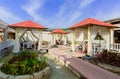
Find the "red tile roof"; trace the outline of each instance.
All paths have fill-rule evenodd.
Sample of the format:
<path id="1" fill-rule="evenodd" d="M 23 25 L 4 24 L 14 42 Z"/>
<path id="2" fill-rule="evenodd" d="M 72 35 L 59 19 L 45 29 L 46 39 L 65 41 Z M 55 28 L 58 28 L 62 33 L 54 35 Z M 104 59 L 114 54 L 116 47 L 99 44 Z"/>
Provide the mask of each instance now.
<path id="1" fill-rule="evenodd" d="M 96 25 L 106 27 L 116 27 L 111 24 L 106 23 L 102 21 L 97 20 L 92 18 L 88 18 L 88 19 L 82 21 L 70 27 L 70 29 L 83 26 L 91 24 L 89 25 Z"/>
<path id="2" fill-rule="evenodd" d="M 59 28 L 56 29 L 51 32 L 54 33 L 64 34 L 65 34 L 69 33 Z"/>
<path id="3" fill-rule="evenodd" d="M 9 25 L 9 26 L 14 27 L 15 27 L 18 28 L 16 27 L 23 28 L 36 28 L 45 29 L 45 27 L 38 24 L 30 20 L 22 22 L 21 22 L 14 24 Z"/>

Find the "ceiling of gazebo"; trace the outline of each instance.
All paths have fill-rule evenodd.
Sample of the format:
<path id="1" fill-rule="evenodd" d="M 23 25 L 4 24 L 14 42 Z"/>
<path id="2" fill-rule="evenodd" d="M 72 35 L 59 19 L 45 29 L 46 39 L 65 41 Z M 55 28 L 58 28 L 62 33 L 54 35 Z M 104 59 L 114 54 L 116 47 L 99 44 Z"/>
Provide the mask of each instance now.
<path id="1" fill-rule="evenodd" d="M 17 28 L 35 28 L 43 29 L 47 28 L 43 26 L 34 22 L 30 20 L 22 22 L 21 22 L 9 25 L 9 26 Z"/>
<path id="2" fill-rule="evenodd" d="M 87 25 L 95 25 L 105 27 L 117 27 L 115 26 L 114 26 L 111 24 L 106 23 L 102 21 L 97 20 L 92 18 L 88 18 L 88 19 L 82 21 L 70 27 L 70 29 L 75 29 L 73 28 L 81 27 Z"/>

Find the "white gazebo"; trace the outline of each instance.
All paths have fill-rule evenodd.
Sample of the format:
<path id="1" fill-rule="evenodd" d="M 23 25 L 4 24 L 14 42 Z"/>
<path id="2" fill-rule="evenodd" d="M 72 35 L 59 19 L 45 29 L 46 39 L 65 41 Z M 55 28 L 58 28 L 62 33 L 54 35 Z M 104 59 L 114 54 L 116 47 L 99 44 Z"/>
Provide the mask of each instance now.
<path id="1" fill-rule="evenodd" d="M 53 44 L 54 45 L 57 39 L 59 42 L 59 39 L 64 41 L 64 45 L 68 44 L 67 43 L 67 34 L 69 33 L 59 28 L 55 29 L 54 29 L 51 34 L 52 34 L 53 38 L 53 42 L 52 40 Z"/>
<path id="2" fill-rule="evenodd" d="M 106 23 L 92 18 L 88 18 L 88 19 L 82 21 L 70 27 L 70 28 L 72 31 L 72 51 L 75 51 L 75 43 L 76 39 L 77 41 L 79 40 L 81 42 L 86 42 L 87 44 L 86 43 L 86 48 L 87 54 L 93 56 L 91 55 L 95 55 L 95 54 L 98 50 L 102 51 L 101 50 L 105 49 L 109 50 L 110 46 L 110 41 L 113 39 L 110 39 L 111 35 L 111 30 L 109 29 L 114 28 L 116 27 L 111 24 Z"/>
<path id="3" fill-rule="evenodd" d="M 39 50 L 42 49 L 42 33 L 43 29 L 47 29 L 45 27 L 38 24 L 32 21 L 28 20 L 28 21 L 21 22 L 14 24 L 9 25 L 10 27 L 15 28 L 15 43 L 13 52 L 17 53 L 18 52 L 20 51 L 20 43 L 22 40 L 23 44 L 22 43 L 23 51 L 25 47 L 30 48 L 36 48 Z M 36 47 L 35 43 L 36 44 L 37 41 L 38 43 L 38 47 Z M 34 33 L 38 34 L 37 36 L 34 34 Z M 37 38 L 38 35 L 40 36 L 38 37 Z"/>

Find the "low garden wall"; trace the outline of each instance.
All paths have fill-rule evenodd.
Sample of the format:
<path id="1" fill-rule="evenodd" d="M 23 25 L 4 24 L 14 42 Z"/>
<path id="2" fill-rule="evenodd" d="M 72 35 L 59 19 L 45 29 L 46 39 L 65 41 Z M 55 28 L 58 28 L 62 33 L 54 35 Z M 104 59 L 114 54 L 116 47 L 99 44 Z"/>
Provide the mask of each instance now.
<path id="1" fill-rule="evenodd" d="M 45 79 L 49 78 L 50 74 L 50 67 L 48 65 L 46 68 L 40 71 L 35 73 L 32 75 L 17 75 L 19 76 L 9 75 L 5 74 L 0 71 L 0 79 Z"/>
<path id="2" fill-rule="evenodd" d="M 118 67 L 106 64 L 102 63 L 98 63 L 98 66 L 102 67 L 102 68 L 110 70 L 116 72 L 120 72 L 120 67 Z"/>

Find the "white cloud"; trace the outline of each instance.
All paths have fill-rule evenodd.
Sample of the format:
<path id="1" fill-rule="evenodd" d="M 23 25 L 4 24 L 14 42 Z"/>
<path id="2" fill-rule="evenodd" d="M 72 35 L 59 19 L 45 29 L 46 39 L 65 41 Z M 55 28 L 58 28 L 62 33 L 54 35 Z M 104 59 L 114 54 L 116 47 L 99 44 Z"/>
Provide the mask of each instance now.
<path id="1" fill-rule="evenodd" d="M 0 19 L 8 23 L 12 23 L 17 22 L 22 20 L 22 19 L 14 14 L 5 7 L 0 6 L 0 16 L 1 14 Z"/>
<path id="2" fill-rule="evenodd" d="M 79 7 L 80 0 L 79 1 L 69 0 L 67 1 L 59 7 L 59 10 L 57 14 L 56 12 L 56 16 L 59 21 L 60 22 L 55 23 L 58 25 L 64 27 L 66 27 L 76 22 L 76 21 L 82 14 L 81 9 Z M 74 6 L 74 4 L 75 4 L 75 5 Z"/>
<path id="3" fill-rule="evenodd" d="M 112 8 L 111 7 L 110 11 L 106 12 L 105 11 L 101 11 L 99 10 L 96 14 L 95 18 L 105 21 L 106 20 L 112 19 L 120 17 L 120 9 L 119 8 L 120 6 L 116 6 Z"/>
<path id="4" fill-rule="evenodd" d="M 32 17 L 33 17 L 34 20 L 38 21 L 42 20 L 42 16 L 41 18 L 37 12 L 38 8 L 40 11 L 40 9 L 44 3 L 44 0 L 36 0 L 32 1 L 34 0 L 30 0 L 26 3 L 28 4 L 23 5 L 22 8 L 24 10 Z"/>
<path id="5" fill-rule="evenodd" d="M 93 2 L 95 1 L 93 0 L 82 0 L 80 4 L 80 7 L 78 8 L 83 8 L 87 6 Z"/>
<path id="6" fill-rule="evenodd" d="M 76 11 L 76 12 L 72 14 L 69 21 L 70 23 L 75 21 L 77 19 L 82 15 L 81 13 Z"/>
<path id="7" fill-rule="evenodd" d="M 83 13 L 79 12 L 81 11 L 79 7 L 79 4 L 80 0 L 76 2 L 77 1 L 72 0 L 68 0 L 64 2 L 61 6 L 57 6 L 60 8 L 58 8 L 59 10 L 56 14 L 55 16 L 50 16 L 50 18 L 44 19 L 44 16 L 41 16 L 41 14 L 38 14 L 37 10 L 40 9 L 38 10 L 42 9 L 43 5 L 45 5 L 45 0 L 36 0 L 32 1 L 34 0 L 29 0 L 28 3 L 22 6 L 22 9 L 27 12 L 30 16 L 32 16 L 34 20 L 40 23 L 45 26 L 52 28 L 59 27 L 65 27 L 74 22 L 74 20 L 78 19 L 81 15 Z M 74 5 L 75 3 L 77 5 Z M 74 4 L 73 3 L 74 1 Z"/>
<path id="8" fill-rule="evenodd" d="M 60 9 L 56 16 L 59 17 L 60 17 L 65 13 L 68 8 L 68 6 L 66 5 L 62 5 L 60 8 Z"/>

